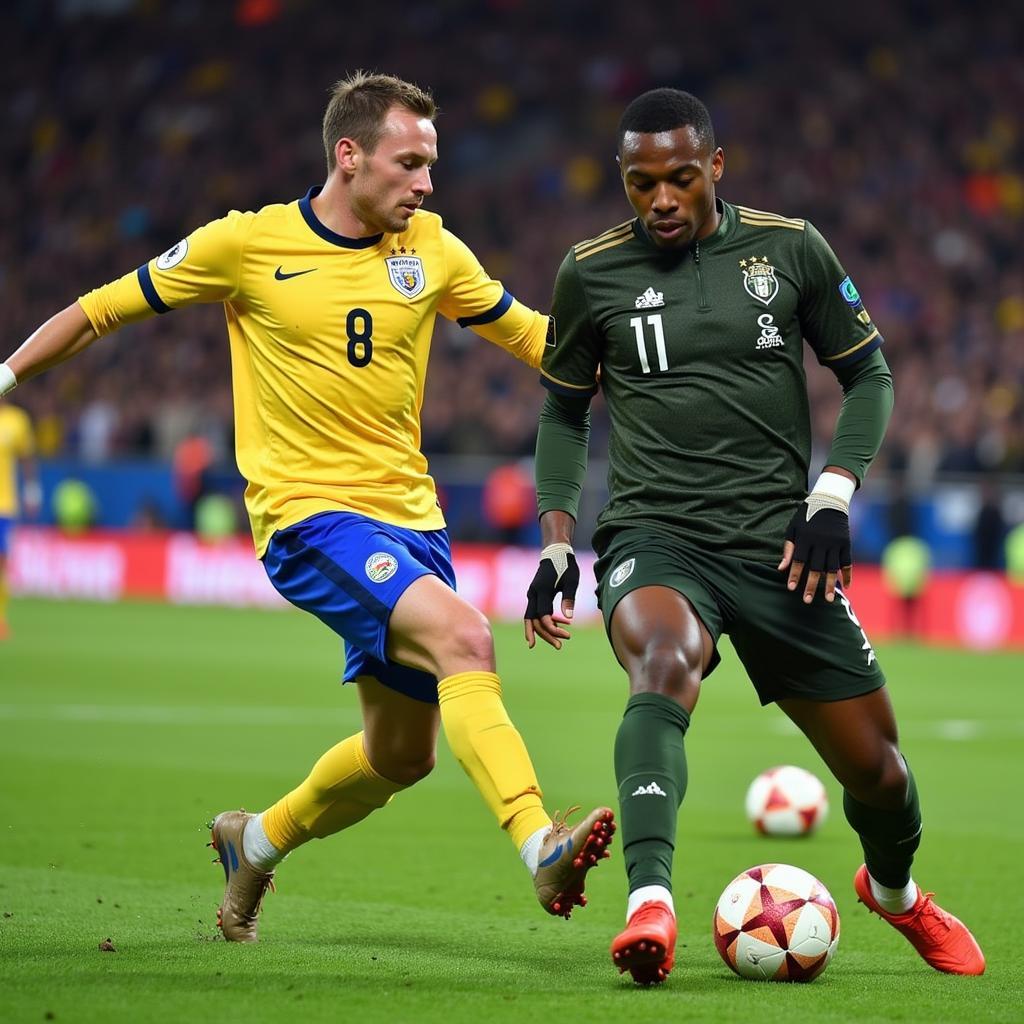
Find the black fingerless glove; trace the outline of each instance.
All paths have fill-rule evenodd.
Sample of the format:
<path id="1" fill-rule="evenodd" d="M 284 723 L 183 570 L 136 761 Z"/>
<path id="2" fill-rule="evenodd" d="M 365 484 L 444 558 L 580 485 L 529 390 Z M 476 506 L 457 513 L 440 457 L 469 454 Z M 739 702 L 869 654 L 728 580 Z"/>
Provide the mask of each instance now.
<path id="1" fill-rule="evenodd" d="M 524 619 L 531 620 L 553 614 L 555 595 L 560 592 L 566 600 L 574 601 L 580 578 L 579 568 L 572 547 L 564 542 L 546 546 L 542 551 L 540 564 L 527 592 L 528 601 Z"/>
<path id="2" fill-rule="evenodd" d="M 785 532 L 785 539 L 794 543 L 793 561 L 804 563 L 805 571 L 836 572 L 852 564 L 852 550 L 848 512 L 834 507 L 823 506 L 809 498 L 798 506 Z"/>

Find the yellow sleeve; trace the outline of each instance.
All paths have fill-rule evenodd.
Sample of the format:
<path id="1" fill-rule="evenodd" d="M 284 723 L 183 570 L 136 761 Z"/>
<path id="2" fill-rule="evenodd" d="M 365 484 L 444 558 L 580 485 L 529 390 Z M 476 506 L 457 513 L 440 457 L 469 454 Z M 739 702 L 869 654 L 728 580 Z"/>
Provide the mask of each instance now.
<path id="1" fill-rule="evenodd" d="M 128 323 L 195 303 L 222 302 L 234 297 L 238 290 L 242 252 L 252 216 L 235 211 L 223 218 L 200 227 L 167 251 L 134 271 L 79 298 L 79 303 L 97 334 L 102 336 Z"/>
<path id="2" fill-rule="evenodd" d="M 548 318 L 517 301 L 499 282 L 491 279 L 468 247 L 446 229 L 441 230 L 447 270 L 447 287 L 437 309 L 442 315 L 464 327 L 470 327 L 483 338 L 505 349 L 512 355 L 537 369 L 540 365 L 548 333 Z"/>

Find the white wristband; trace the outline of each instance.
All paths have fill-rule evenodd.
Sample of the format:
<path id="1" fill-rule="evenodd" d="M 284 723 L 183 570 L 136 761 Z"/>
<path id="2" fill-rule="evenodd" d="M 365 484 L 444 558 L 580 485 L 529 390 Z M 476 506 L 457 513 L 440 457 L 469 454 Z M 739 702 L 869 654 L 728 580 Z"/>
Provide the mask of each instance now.
<path id="1" fill-rule="evenodd" d="M 6 363 L 0 363 L 0 398 L 13 390 L 17 384 L 17 378 L 13 372 Z"/>
<path id="2" fill-rule="evenodd" d="M 556 570 L 556 580 L 560 580 L 568 566 L 568 556 L 574 554 L 572 545 L 562 542 L 556 542 L 545 547 L 541 553 L 541 562 L 545 559 L 551 560 Z"/>
<path id="3" fill-rule="evenodd" d="M 856 483 L 843 475 L 831 472 L 825 471 L 818 478 L 812 489 L 811 494 L 825 495 L 840 499 L 848 508 L 856 489 Z"/>

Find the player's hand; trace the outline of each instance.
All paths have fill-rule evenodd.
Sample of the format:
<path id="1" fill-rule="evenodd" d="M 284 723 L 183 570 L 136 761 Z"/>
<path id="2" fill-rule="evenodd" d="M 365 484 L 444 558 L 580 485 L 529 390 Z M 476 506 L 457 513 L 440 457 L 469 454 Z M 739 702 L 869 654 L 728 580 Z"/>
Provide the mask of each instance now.
<path id="1" fill-rule="evenodd" d="M 554 648 L 561 649 L 562 641 L 571 638 L 566 627 L 572 620 L 575 598 L 580 578 L 579 568 L 572 547 L 566 543 L 555 543 L 543 548 L 539 567 L 527 591 L 528 600 L 524 620 L 525 637 L 530 649 L 534 648 L 537 635 Z M 562 595 L 560 615 L 554 612 L 554 598 L 560 591 Z"/>
<path id="2" fill-rule="evenodd" d="M 812 603 L 823 574 L 825 579 L 824 596 L 829 603 L 834 600 L 837 577 L 840 573 L 844 587 L 852 582 L 852 553 L 848 507 L 840 509 L 841 502 L 822 503 L 812 494 L 798 506 L 786 530 L 782 559 L 778 567 L 779 571 L 789 570 L 787 586 L 790 591 L 796 590 L 806 573 L 803 596 L 804 603 Z"/>

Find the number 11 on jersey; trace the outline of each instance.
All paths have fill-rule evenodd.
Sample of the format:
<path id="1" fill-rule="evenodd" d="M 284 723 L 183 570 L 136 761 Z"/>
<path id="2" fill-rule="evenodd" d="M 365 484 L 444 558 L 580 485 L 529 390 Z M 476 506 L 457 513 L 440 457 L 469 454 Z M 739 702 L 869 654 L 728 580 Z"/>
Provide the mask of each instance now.
<path id="1" fill-rule="evenodd" d="M 668 367 L 665 341 L 662 318 L 661 314 L 651 314 L 646 317 L 647 322 L 653 329 L 659 371 L 667 371 Z M 643 373 L 647 374 L 652 372 L 648 358 L 644 326 L 642 317 L 632 317 L 629 324 L 634 330 L 640 362 Z"/>

